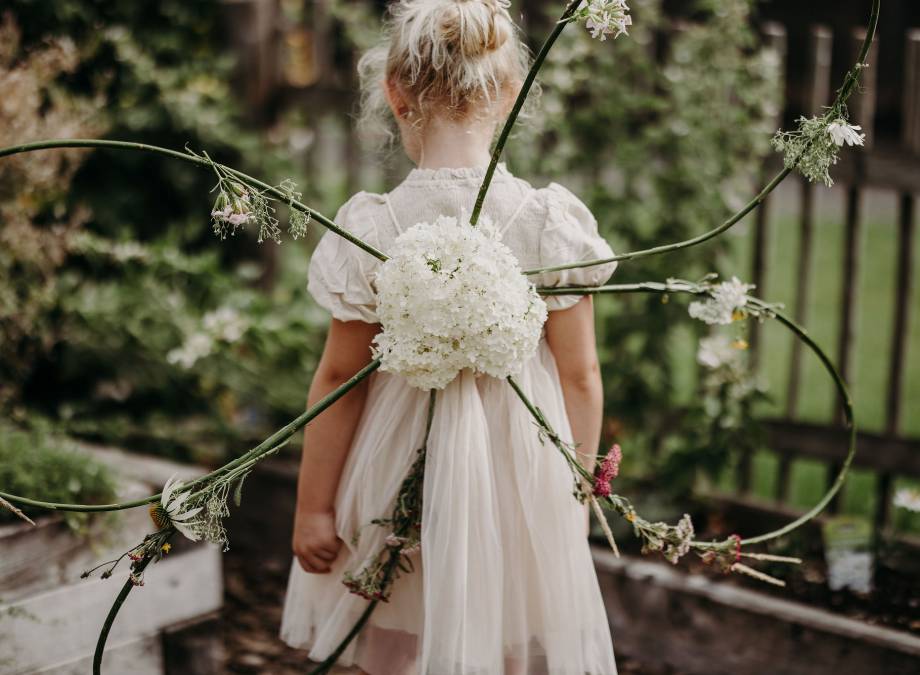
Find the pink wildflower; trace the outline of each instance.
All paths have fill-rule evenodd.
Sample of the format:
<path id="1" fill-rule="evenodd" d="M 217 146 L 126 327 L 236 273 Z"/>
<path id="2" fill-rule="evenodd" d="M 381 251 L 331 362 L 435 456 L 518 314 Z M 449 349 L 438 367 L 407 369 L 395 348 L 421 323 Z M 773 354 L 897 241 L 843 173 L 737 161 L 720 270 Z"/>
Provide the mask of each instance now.
<path id="1" fill-rule="evenodd" d="M 729 536 L 734 540 L 735 544 L 735 552 L 734 550 L 735 561 L 737 562 L 741 560 L 741 536 L 735 533 Z"/>
<path id="2" fill-rule="evenodd" d="M 611 493 L 611 488 L 610 484 L 611 480 L 617 477 L 619 470 L 619 465 L 622 458 L 622 452 L 619 444 L 615 443 L 609 450 L 596 470 L 593 491 L 595 496 L 602 497 L 609 497 Z"/>

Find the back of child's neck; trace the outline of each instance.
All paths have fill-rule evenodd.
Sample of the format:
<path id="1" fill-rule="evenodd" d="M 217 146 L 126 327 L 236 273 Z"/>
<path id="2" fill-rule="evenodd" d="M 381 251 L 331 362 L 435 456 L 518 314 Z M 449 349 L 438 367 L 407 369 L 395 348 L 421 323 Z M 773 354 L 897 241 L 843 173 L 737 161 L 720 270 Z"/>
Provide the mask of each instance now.
<path id="1" fill-rule="evenodd" d="M 489 147 L 494 129 L 493 125 L 471 123 L 453 123 L 439 120 L 425 128 L 421 140 L 421 149 L 417 165 L 419 169 L 464 168 L 468 167 L 481 168 L 488 166 L 490 159 Z"/>

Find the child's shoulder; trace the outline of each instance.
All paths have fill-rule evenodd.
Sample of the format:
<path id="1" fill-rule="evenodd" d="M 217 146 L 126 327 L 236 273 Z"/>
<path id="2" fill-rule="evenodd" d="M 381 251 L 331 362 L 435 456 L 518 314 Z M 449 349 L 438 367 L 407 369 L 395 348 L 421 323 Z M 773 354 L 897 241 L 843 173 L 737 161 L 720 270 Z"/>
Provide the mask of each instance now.
<path id="1" fill-rule="evenodd" d="M 557 226 L 566 221 L 574 219 L 588 224 L 596 222 L 593 215 L 587 205 L 569 188 L 553 180 L 543 187 L 534 187 L 530 182 L 523 178 L 510 174 L 509 175 L 521 195 L 527 197 L 530 204 L 542 215 L 547 227 L 552 226 Z"/>
<path id="2" fill-rule="evenodd" d="M 346 216 L 360 211 L 364 209 L 377 207 L 385 204 L 385 198 L 383 194 L 361 190 L 348 198 L 340 207 L 337 216 Z"/>
<path id="3" fill-rule="evenodd" d="M 535 210 L 537 219 L 542 221 L 545 229 L 550 229 L 562 227 L 573 227 L 597 231 L 597 222 L 592 212 L 582 199 L 567 187 L 553 180 L 543 187 L 533 187 L 527 180 L 515 178 L 525 192 L 530 192 L 529 199 Z"/>

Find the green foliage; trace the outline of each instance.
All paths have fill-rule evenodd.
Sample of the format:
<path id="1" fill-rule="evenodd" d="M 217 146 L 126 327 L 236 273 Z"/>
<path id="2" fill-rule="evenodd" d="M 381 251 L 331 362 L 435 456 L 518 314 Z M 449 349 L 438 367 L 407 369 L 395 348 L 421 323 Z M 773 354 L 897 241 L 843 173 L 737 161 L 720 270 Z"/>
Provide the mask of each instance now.
<path id="1" fill-rule="evenodd" d="M 116 480 L 105 466 L 88 455 L 75 450 L 70 441 L 41 432 L 19 430 L 5 423 L 0 425 L 0 484 L 4 491 L 52 502 L 111 503 L 116 500 Z M 74 531 L 82 531 L 88 526 L 91 513 L 63 513 L 65 520 Z M 18 517 L 0 506 L 0 523 L 19 521 Z M 22 512 L 33 517 L 46 514 L 46 510 L 21 505 Z"/>
<path id="2" fill-rule="evenodd" d="M 778 104 L 777 55 L 760 48 L 750 23 L 750 0 L 698 0 L 691 5 L 691 21 L 677 23 L 664 15 L 658 0 L 636 0 L 630 37 L 598 45 L 580 25 L 564 31 L 541 74 L 543 114 L 536 118 L 537 143 L 515 143 L 511 155 L 534 171 L 573 185 L 591 207 L 615 252 L 633 251 L 698 235 L 723 221 L 753 189 L 753 176 L 769 149 L 770 125 Z M 677 396 L 672 348 L 678 330 L 689 323 L 698 336 L 701 326 L 688 318 L 684 305 L 637 293 L 597 304 L 599 341 L 605 381 L 606 410 L 616 428 L 628 433 L 630 448 L 670 443 L 667 436 L 678 431 L 668 424 Z M 612 281 L 624 283 L 672 277 L 697 278 L 717 267 L 724 244 L 719 240 L 672 254 L 622 262 Z"/>
<path id="3" fill-rule="evenodd" d="M 241 231 L 222 243 L 211 232 L 213 172 L 139 153 L 40 152 L 0 163 L 0 401 L 0 411 L 25 425 L 41 419 L 68 433 L 129 448 L 206 461 L 223 457 L 301 411 L 325 324 L 305 290 L 307 253 L 299 246 L 257 245 L 252 232 Z M 27 83 L 31 88 L 11 97 L 10 120 L 0 119 L 2 146 L 37 138 L 97 136 L 145 141 L 170 147 L 204 149 L 217 160 L 266 178 L 295 173 L 261 131 L 249 128 L 230 83 L 233 75 L 222 4 L 167 0 L 156 5 L 69 0 L 57 4 L 52 15 L 42 3 L 17 0 L 7 4 L 7 32 L 16 38 L 0 40 L 0 74 L 14 72 L 2 82 Z M 278 251 L 291 258 L 271 291 L 264 290 Z"/>

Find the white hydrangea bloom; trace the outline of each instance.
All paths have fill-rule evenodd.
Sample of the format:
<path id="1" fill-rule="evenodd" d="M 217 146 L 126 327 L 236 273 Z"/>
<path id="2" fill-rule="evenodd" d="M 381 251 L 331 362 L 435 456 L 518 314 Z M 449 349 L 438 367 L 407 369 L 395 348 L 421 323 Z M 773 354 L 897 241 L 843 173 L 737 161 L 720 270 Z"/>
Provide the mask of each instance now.
<path id="1" fill-rule="evenodd" d="M 840 147 L 846 144 L 851 146 L 856 145 L 862 146 L 864 144 L 865 134 L 859 133 L 861 129 L 861 125 L 852 125 L 842 118 L 838 118 L 828 125 L 827 130 L 835 144 Z"/>
<path id="2" fill-rule="evenodd" d="M 893 504 L 897 507 L 906 509 L 915 512 L 920 512 L 920 490 L 904 488 L 897 491 L 893 499 Z"/>
<path id="3" fill-rule="evenodd" d="M 419 223 L 409 228 L 395 240 L 389 259 L 381 265 L 376 275 L 377 313 L 384 330 L 374 338 L 373 354 L 382 361 L 381 370 L 398 373 L 406 377 L 411 385 L 425 390 L 444 388 L 463 368 L 501 378 L 519 373 L 523 363 L 535 353 L 547 315 L 547 307 L 531 282 L 522 274 L 518 261 L 486 217 L 475 228 L 452 217 L 442 215 L 433 223 Z"/>
<path id="4" fill-rule="evenodd" d="M 741 282 L 737 277 L 733 276 L 731 280 L 722 282 L 714 287 L 711 291 L 711 297 L 703 301 L 695 301 L 689 304 L 689 313 L 691 317 L 701 320 L 708 324 L 730 324 L 734 319 L 735 310 L 743 308 L 748 300 L 747 291 L 754 288 L 754 285 Z"/>

